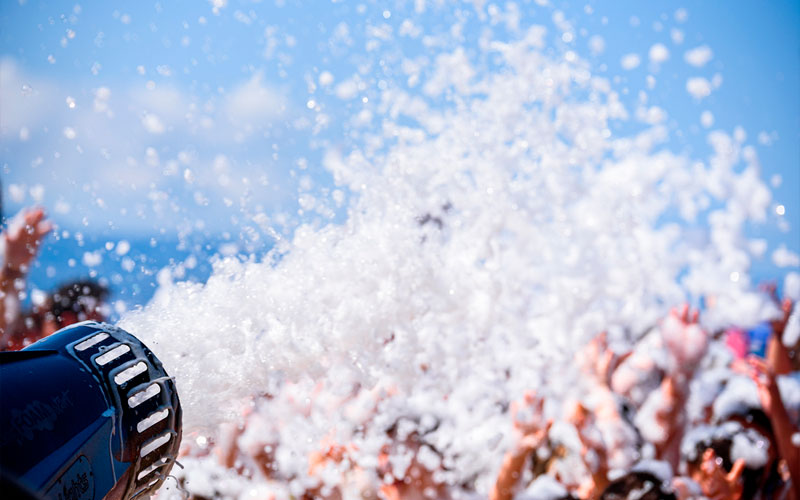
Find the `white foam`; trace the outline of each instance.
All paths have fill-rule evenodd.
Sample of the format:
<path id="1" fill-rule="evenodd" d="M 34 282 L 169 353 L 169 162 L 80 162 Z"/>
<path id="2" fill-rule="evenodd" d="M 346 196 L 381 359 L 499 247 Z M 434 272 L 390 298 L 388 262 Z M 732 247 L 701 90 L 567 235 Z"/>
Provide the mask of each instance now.
<path id="1" fill-rule="evenodd" d="M 648 54 L 649 58 L 652 63 L 659 64 L 664 62 L 669 59 L 669 50 L 665 45 L 660 43 L 656 43 L 650 47 Z"/>
<path id="2" fill-rule="evenodd" d="M 688 93 L 698 100 L 709 96 L 712 91 L 712 83 L 704 77 L 692 77 L 687 80 L 686 87 Z"/>
<path id="3" fill-rule="evenodd" d="M 706 45 L 702 45 L 687 51 L 684 55 L 686 62 L 695 67 L 704 67 L 713 57 L 713 51 Z"/>
<path id="4" fill-rule="evenodd" d="M 400 417 L 439 422 L 423 439 L 442 453 L 446 480 L 455 485 L 476 477 L 478 490 L 485 492 L 510 440 L 508 401 L 533 388 L 554 403 L 545 413 L 560 416 L 560 402 L 585 396 L 573 361 L 576 350 L 599 331 L 614 327 L 636 337 L 665 315 L 669 307 L 691 298 L 714 296 L 717 305 L 703 317 L 707 327 L 765 319 L 770 311 L 762 296 L 751 292 L 747 272 L 750 257 L 743 227 L 763 215 L 771 196 L 739 141 L 722 130 L 710 133 L 711 157 L 690 159 L 662 147 L 669 131 L 657 122 L 631 135 L 621 135 L 613 125 L 631 119 L 610 80 L 592 74 L 586 60 L 547 55 L 541 27 L 532 27 L 515 40 L 483 43 L 478 52 L 442 49 L 430 74 L 420 74 L 420 86 L 388 85 L 374 109 L 384 127 L 362 145 L 327 151 L 323 162 L 341 190 L 349 194 L 347 219 L 339 224 L 301 226 L 266 256 L 219 258 L 206 284 L 176 281 L 164 272 L 154 299 L 141 311 L 130 311 L 120 323 L 151 347 L 176 382 L 183 405 L 186 433 L 238 418 L 252 396 L 269 393 L 272 399 L 255 405 L 261 424 L 278 443 L 274 459 L 283 475 L 295 478 L 288 488 L 299 493 L 309 480 L 307 458 L 325 437 L 357 444 L 351 460 L 371 472 L 389 427 Z M 708 237 L 698 239 L 679 224 L 662 223 L 675 214 L 709 223 Z M 691 328 L 683 356 L 695 361 L 706 348 L 697 326 Z M 334 94 L 345 101 L 362 92 L 360 76 L 336 84 Z M 395 472 L 404 470 L 413 456 L 399 452 L 391 457 Z M 580 477 L 585 469 L 563 462 L 564 474 Z M 478 63 L 488 57 L 501 69 L 490 70 Z M 641 62 L 634 54 L 623 66 L 631 70 Z M 658 442 L 657 429 L 645 430 Z"/>
<path id="5" fill-rule="evenodd" d="M 621 60 L 620 59 L 620 64 L 623 69 L 630 70 L 634 69 L 640 65 L 641 61 L 640 57 L 637 54 L 631 53 L 623 56 Z"/>

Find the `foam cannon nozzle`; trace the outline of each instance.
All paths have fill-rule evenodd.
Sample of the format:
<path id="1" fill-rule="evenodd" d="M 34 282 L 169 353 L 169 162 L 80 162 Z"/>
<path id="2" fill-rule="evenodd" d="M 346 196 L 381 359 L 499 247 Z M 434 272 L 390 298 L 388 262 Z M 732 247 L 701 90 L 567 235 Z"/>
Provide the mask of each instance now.
<path id="1" fill-rule="evenodd" d="M 20 351 L 0 353 L 0 490 L 14 497 L 57 499 L 127 499 L 146 498 L 161 485 L 175 461 L 180 443 L 182 412 L 174 382 L 166 373 L 159 360 L 142 342 L 122 329 L 104 323 L 84 322 L 66 328 Z"/>

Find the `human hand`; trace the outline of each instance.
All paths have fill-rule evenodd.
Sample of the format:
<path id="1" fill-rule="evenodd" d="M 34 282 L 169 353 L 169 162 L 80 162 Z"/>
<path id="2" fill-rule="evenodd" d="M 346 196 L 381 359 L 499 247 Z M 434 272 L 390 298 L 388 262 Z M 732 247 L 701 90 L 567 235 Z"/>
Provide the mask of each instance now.
<path id="1" fill-rule="evenodd" d="M 511 411 L 514 433 L 516 437 L 517 445 L 518 449 L 528 451 L 533 450 L 542 445 L 546 439 L 553 422 L 551 419 L 545 421 L 543 413 L 544 398 L 538 396 L 532 391 L 526 391 L 521 402 L 515 401 L 511 403 Z"/>
<path id="2" fill-rule="evenodd" d="M 774 373 L 763 359 L 752 355 L 744 360 L 740 360 L 733 363 L 732 369 L 737 372 L 748 376 L 755 382 L 760 402 L 765 413 L 769 416 L 773 413 L 774 405 L 780 401 L 780 393 L 776 378 Z"/>
<path id="3" fill-rule="evenodd" d="M 579 402 L 569 403 L 570 407 L 567 411 L 566 420 L 573 425 L 576 429 L 582 445 L 581 455 L 586 457 L 591 451 L 602 457 L 606 457 L 605 448 L 602 436 L 596 426 L 595 414 Z"/>
<path id="4" fill-rule="evenodd" d="M 619 355 L 608 347 L 607 333 L 603 332 L 592 339 L 583 352 L 584 371 L 595 378 L 599 384 L 605 387 L 610 387 L 612 375 L 615 371 L 633 352 L 629 351 Z"/>
<path id="5" fill-rule="evenodd" d="M 311 473 L 329 461 L 340 463 L 347 457 L 349 451 L 347 446 L 340 444 L 334 440 L 332 431 L 322 439 L 318 450 L 311 452 L 309 459 L 309 473 Z"/>
<path id="6" fill-rule="evenodd" d="M 44 237 L 53 229 L 53 225 L 50 221 L 46 220 L 44 210 L 40 207 L 27 209 L 12 221 L 4 235 L 6 245 L 5 266 L 12 271 L 25 271 L 35 256 Z"/>
<path id="7" fill-rule="evenodd" d="M 740 479 L 745 466 L 745 462 L 743 458 L 738 459 L 733 465 L 730 472 L 726 473 L 722 466 L 722 461 L 716 455 L 713 449 L 707 448 L 703 455 L 698 480 L 704 495 L 712 500 L 737 500 L 742 497 L 743 485 Z"/>
<path id="8" fill-rule="evenodd" d="M 241 435 L 243 428 L 236 423 L 226 422 L 219 426 L 215 442 L 214 452 L 219 463 L 227 468 L 231 468 L 234 466 L 239 450 L 237 439 Z"/>
<path id="9" fill-rule="evenodd" d="M 583 462 L 592 477 L 584 479 L 578 489 L 579 498 L 593 498 L 592 492 L 598 492 L 604 490 L 608 483 L 607 475 L 609 470 L 608 460 L 609 453 L 602 434 L 595 422 L 594 414 L 580 402 L 569 402 L 570 407 L 567 411 L 566 420 L 575 426 L 581 444 L 580 455 Z"/>
<path id="10" fill-rule="evenodd" d="M 791 299 L 785 298 L 780 304 L 781 314 L 779 318 L 771 322 L 771 325 L 773 332 L 779 340 L 782 340 L 783 334 L 793 310 L 794 305 Z"/>
<path id="11" fill-rule="evenodd" d="M 690 310 L 689 305 L 685 303 L 682 307 L 673 309 L 668 316 L 662 323 L 661 327 L 662 337 L 674 364 L 672 370 L 689 376 L 705 353 L 708 345 L 708 333 L 702 329 L 698 323 L 699 312 Z"/>

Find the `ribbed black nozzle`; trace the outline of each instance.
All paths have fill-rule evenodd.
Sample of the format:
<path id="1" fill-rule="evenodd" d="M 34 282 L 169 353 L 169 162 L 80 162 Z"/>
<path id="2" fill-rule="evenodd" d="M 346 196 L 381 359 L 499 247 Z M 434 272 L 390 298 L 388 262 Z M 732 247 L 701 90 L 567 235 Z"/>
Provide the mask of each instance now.
<path id="1" fill-rule="evenodd" d="M 69 327 L 18 352 L 0 353 L 0 424 L 5 431 L 0 439 L 0 465 L 4 474 L 46 498 L 114 498 L 131 499 L 149 496 L 161 485 L 175 461 L 180 443 L 182 413 L 175 385 L 153 353 L 139 340 L 122 329 L 106 324 L 87 322 Z"/>

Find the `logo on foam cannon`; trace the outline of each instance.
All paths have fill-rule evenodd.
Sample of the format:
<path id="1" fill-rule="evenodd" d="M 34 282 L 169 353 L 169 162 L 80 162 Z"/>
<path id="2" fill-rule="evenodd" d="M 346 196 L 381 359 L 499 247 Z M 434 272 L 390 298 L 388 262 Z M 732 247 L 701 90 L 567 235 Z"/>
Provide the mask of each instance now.
<path id="1" fill-rule="evenodd" d="M 43 402 L 38 400 L 30 402 L 21 410 L 16 408 L 11 410 L 11 425 L 10 432 L 16 436 L 16 440 L 18 444 L 22 444 L 23 438 L 32 441 L 36 432 L 45 430 L 52 431 L 55 427 L 56 422 L 59 416 L 64 414 L 70 408 L 74 406 L 69 396 L 69 390 L 65 390 L 61 394 L 54 397 L 48 402 Z"/>

